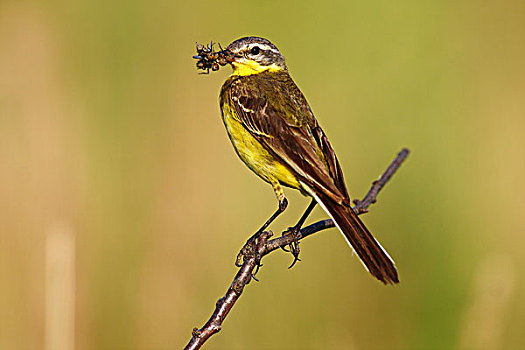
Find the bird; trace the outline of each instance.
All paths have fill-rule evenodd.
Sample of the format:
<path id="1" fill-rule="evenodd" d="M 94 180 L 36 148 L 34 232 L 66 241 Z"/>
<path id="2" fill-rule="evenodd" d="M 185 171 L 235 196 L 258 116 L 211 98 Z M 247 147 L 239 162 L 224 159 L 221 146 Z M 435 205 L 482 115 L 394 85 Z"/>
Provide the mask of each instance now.
<path id="1" fill-rule="evenodd" d="M 233 72 L 222 85 L 219 99 L 222 119 L 234 149 L 241 160 L 258 176 L 273 187 L 279 203 L 277 210 L 247 242 L 254 241 L 289 205 L 282 186 L 298 190 L 304 195 L 313 198 L 297 224 L 291 228 L 291 234 L 297 233 L 317 203 L 328 214 L 367 270 L 383 284 L 395 284 L 400 282 L 394 261 L 374 237 L 353 210 L 341 167 L 334 151 L 325 133 L 319 124 L 303 94 L 291 77 L 283 55 L 275 45 L 265 38 L 251 36 L 238 39 L 229 44 L 224 52 L 228 52 Z M 298 248 L 295 255 L 297 261 Z"/>

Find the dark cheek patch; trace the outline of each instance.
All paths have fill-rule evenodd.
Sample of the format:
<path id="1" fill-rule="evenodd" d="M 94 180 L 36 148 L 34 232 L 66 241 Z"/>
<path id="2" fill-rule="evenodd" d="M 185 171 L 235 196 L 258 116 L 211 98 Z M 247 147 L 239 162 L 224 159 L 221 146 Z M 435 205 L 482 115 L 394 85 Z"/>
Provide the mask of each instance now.
<path id="1" fill-rule="evenodd" d="M 268 51 L 263 51 L 262 58 L 260 63 L 263 65 L 268 66 L 275 62 L 279 62 L 279 58 L 277 54 L 271 51 L 267 50 Z"/>

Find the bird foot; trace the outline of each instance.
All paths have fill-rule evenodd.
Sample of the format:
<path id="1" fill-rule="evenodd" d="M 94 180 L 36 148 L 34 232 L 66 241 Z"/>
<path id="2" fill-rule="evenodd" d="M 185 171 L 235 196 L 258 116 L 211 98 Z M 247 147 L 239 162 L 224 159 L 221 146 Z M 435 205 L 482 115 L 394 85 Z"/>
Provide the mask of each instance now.
<path id="1" fill-rule="evenodd" d="M 260 262 L 261 258 L 257 248 L 258 242 L 259 237 L 261 236 L 262 232 L 258 232 L 251 237 L 250 237 L 243 247 L 239 252 L 236 258 L 235 265 L 240 268 L 244 263 L 244 259 L 253 257 L 255 258 L 256 268 L 255 272 L 252 274 L 252 278 L 257 281 L 259 281 L 255 277 L 259 270 L 262 265 Z"/>
<path id="2" fill-rule="evenodd" d="M 288 235 L 292 235 L 293 239 L 293 241 L 288 245 L 289 249 L 289 250 L 283 247 L 282 248 L 285 252 L 289 252 L 293 255 L 294 259 L 292 263 L 288 268 L 290 269 L 291 268 L 295 265 L 297 261 L 301 261 L 299 258 L 300 251 L 298 237 L 298 233 L 300 229 L 300 228 L 296 226 L 297 227 L 291 227 L 283 233 L 283 236 Z"/>

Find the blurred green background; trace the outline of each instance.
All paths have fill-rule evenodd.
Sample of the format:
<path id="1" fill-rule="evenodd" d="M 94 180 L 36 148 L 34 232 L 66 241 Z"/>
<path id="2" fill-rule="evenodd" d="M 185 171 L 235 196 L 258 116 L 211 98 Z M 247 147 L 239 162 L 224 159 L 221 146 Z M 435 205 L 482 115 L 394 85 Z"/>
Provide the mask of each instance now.
<path id="1" fill-rule="evenodd" d="M 291 256 L 277 252 L 266 258 L 257 283 L 250 284 L 224 324 L 223 331 L 208 341 L 206 349 L 518 349 L 524 345 L 525 301 L 525 195 L 525 3 L 521 1 L 291 1 L 197 1 L 6 1 L 0 2 L 0 349 L 180 349 L 189 341 L 192 328 L 202 326 L 235 274 L 234 258 L 242 244 L 276 208 L 275 194 L 238 160 L 228 140 L 218 110 L 218 93 L 231 68 L 208 75 L 197 75 L 194 62 L 195 42 L 218 41 L 224 45 L 247 34 L 268 37 L 282 50 L 296 83 L 301 87 L 338 154 L 352 197 L 360 198 L 403 145 L 413 152 L 363 220 L 396 260 L 402 284 L 385 288 L 367 273 L 335 230 L 326 231 L 302 242 L 301 262 L 288 271 Z M 272 228 L 277 233 L 296 221 L 309 200 L 289 190 L 290 207 Z M 318 208 L 310 221 L 326 217 Z"/>

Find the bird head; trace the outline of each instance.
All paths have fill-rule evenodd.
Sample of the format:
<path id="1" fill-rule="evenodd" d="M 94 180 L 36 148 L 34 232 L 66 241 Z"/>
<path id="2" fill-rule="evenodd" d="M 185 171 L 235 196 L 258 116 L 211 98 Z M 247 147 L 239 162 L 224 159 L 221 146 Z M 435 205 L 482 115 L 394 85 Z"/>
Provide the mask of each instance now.
<path id="1" fill-rule="evenodd" d="M 277 48 L 276 46 L 266 39 L 258 37 L 244 37 L 229 44 L 226 50 L 232 53 L 233 57 L 232 61 L 230 62 L 234 70 L 233 75 L 248 75 L 260 73 L 264 71 L 269 71 L 271 72 L 287 70 L 284 57 Z"/>

